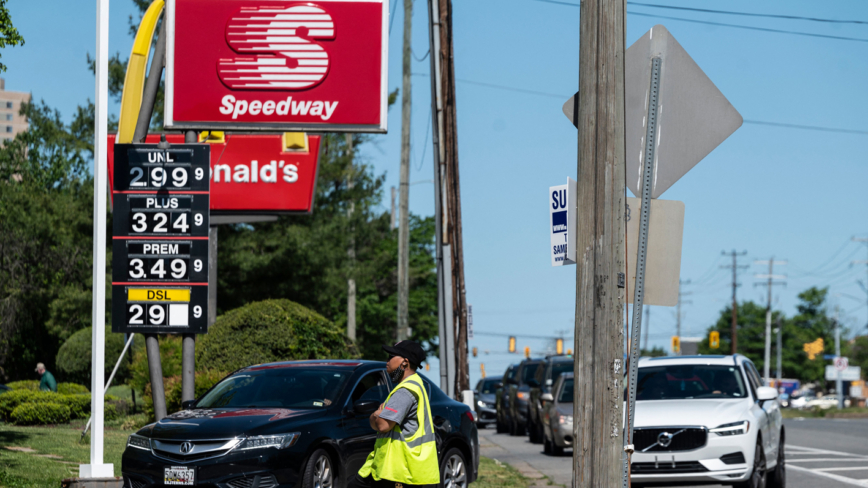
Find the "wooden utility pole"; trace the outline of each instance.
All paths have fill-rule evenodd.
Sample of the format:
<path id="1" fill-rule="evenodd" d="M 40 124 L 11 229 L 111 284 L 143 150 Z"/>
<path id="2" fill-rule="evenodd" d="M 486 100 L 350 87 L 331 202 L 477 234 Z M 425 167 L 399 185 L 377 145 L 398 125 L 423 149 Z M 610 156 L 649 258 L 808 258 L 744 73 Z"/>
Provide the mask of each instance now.
<path id="1" fill-rule="evenodd" d="M 729 253 L 722 251 L 722 255 L 730 255 L 732 258 L 732 265 L 724 265 L 720 268 L 727 269 L 732 268 L 732 288 L 731 333 L 731 354 L 736 354 L 737 350 L 737 289 L 740 285 L 737 281 L 737 277 L 738 269 L 743 269 L 749 267 L 746 265 L 739 266 L 737 263 L 737 257 L 746 255 L 746 251 L 738 253 L 734 250 Z"/>
<path id="2" fill-rule="evenodd" d="M 578 111 L 577 290 L 575 317 L 575 374 L 574 427 L 573 488 L 613 487 L 622 484 L 623 440 L 623 402 L 624 288 L 619 287 L 619 278 L 626 275 L 625 250 L 625 183 L 624 74 L 625 0 L 583 0 L 580 13 L 579 98 Z"/>
<path id="3" fill-rule="evenodd" d="M 463 258 L 463 244 L 457 130 L 457 105 L 455 84 L 452 9 L 451 0 L 438 0 L 440 28 L 439 59 L 442 102 L 443 159 L 439 162 L 443 165 L 444 173 L 443 183 L 446 194 L 447 207 L 442 230 L 448 235 L 445 244 L 451 245 L 452 308 L 455 343 L 454 347 L 456 368 L 455 381 L 455 396 L 460 395 L 461 391 L 470 389 L 469 371 L 467 357 L 467 312 Z"/>
<path id="4" fill-rule="evenodd" d="M 356 337 L 356 284 L 354 279 L 355 263 L 356 258 L 354 232 L 352 220 L 354 211 L 354 201 L 350 200 L 348 211 L 348 221 L 350 228 L 350 243 L 348 248 L 349 268 L 348 287 L 347 310 L 347 335 L 349 339 L 355 341 Z M 354 164 L 353 141 L 352 134 L 345 134 L 347 147 L 347 155 L 349 160 L 348 179 L 347 186 L 348 190 L 352 190 L 354 186 L 354 180 L 353 182 L 355 168 Z"/>
<path id="5" fill-rule="evenodd" d="M 412 14 L 413 0 L 404 0 L 403 70 L 402 101 L 402 119 L 399 206 L 398 261 L 398 314 L 396 338 L 399 341 L 409 338 L 409 311 L 408 307 L 409 293 L 409 173 L 411 114 L 411 86 Z"/>

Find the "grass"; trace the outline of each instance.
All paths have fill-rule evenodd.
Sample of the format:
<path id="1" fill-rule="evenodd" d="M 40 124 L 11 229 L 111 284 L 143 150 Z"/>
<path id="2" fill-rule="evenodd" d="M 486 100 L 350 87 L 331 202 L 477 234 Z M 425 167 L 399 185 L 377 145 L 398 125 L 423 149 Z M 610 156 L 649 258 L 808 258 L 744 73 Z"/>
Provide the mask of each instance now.
<path id="1" fill-rule="evenodd" d="M 58 487 L 62 479 L 77 476 L 79 464 L 88 464 L 90 455 L 90 435 L 81 440 L 81 432 L 84 422 L 77 422 L 68 425 L 29 427 L 0 424 L 0 487 L 17 488 L 46 487 Z M 105 428 L 105 462 L 114 464 L 115 475 L 120 477 L 121 459 L 127 438 L 133 431 L 115 428 Z"/>
<path id="2" fill-rule="evenodd" d="M 783 418 L 868 418 L 868 408 L 862 407 L 852 407 L 839 410 L 834 408 L 824 410 L 816 408 L 809 410 L 786 409 L 782 409 Z"/>
<path id="3" fill-rule="evenodd" d="M 471 485 L 475 488 L 527 488 L 532 482 L 526 478 L 517 470 L 513 467 L 490 458 L 484 457 L 480 457 L 479 470 L 479 475 L 477 481 Z"/>

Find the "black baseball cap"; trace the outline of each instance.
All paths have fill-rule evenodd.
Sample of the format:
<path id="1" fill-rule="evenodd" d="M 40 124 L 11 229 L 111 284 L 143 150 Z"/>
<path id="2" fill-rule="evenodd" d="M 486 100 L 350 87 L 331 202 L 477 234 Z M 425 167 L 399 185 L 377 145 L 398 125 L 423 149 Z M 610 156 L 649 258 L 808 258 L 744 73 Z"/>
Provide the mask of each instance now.
<path id="1" fill-rule="evenodd" d="M 406 358 L 414 369 L 418 369 L 422 362 L 426 359 L 427 355 L 419 343 L 411 340 L 404 340 L 396 343 L 392 346 L 385 345 L 381 346 L 383 350 L 392 355 Z"/>

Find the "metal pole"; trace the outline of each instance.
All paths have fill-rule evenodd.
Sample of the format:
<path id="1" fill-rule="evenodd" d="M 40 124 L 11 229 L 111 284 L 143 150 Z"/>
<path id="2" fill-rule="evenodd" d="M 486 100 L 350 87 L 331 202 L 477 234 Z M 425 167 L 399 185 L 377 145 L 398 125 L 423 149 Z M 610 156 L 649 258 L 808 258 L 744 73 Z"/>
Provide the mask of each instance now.
<path id="1" fill-rule="evenodd" d="M 839 306 L 836 305 L 835 310 L 835 355 L 837 359 L 841 356 L 840 345 L 840 336 L 839 313 Z M 836 368 L 836 391 L 838 402 L 838 409 L 843 409 L 844 407 L 843 385 L 842 384 L 841 371 Z"/>
<path id="2" fill-rule="evenodd" d="M 148 357 L 149 370 L 154 408 L 155 420 L 159 421 L 167 415 L 161 362 L 160 361 L 160 353 L 158 340 L 156 334 L 146 334 L 146 349 Z"/>
<path id="3" fill-rule="evenodd" d="M 660 77 L 662 59 L 656 56 L 652 61 L 650 80 L 644 158 L 644 166 L 642 176 L 642 199 L 640 214 L 633 307 L 633 326 L 630 338 L 641 338 L 641 325 L 644 296 L 644 285 L 647 257 L 648 233 L 650 219 L 651 201 L 657 145 Z M 629 396 L 626 432 L 623 441 L 626 454 L 623 458 L 623 487 L 629 486 L 630 459 L 632 451 L 636 396 L 639 351 L 638 340 L 631 340 L 629 371 Z M 678 319 L 680 335 L 680 282 L 679 285 L 679 298 Z"/>
<path id="4" fill-rule="evenodd" d="M 94 131 L 94 182 L 92 296 L 92 358 L 91 412 L 95 423 L 90 444 L 90 464 L 80 466 L 80 475 L 84 478 L 114 476 L 112 464 L 104 464 L 104 398 L 105 326 L 105 276 L 106 254 L 107 182 L 107 136 L 108 78 L 109 0 L 97 0 L 96 9 L 95 112 Z"/>
<path id="5" fill-rule="evenodd" d="M 354 279 L 355 263 L 355 257 L 356 259 L 354 232 L 352 218 L 354 211 L 354 201 L 350 200 L 348 211 L 348 216 L 350 236 L 350 243 L 348 248 L 349 268 L 347 306 L 347 335 L 350 340 L 356 341 L 356 283 Z M 344 135 L 347 145 L 347 152 L 349 159 L 349 166 L 347 188 L 351 191 L 354 187 L 354 183 L 353 179 L 355 168 L 353 158 L 354 158 L 353 147 L 353 135 L 348 133 Z"/>
<path id="6" fill-rule="evenodd" d="M 777 360 L 776 376 L 777 380 L 777 384 L 779 385 L 782 378 L 782 332 L 783 334 L 782 323 L 779 317 L 777 325 L 777 346 L 776 350 Z"/>
<path id="7" fill-rule="evenodd" d="M 732 257 L 733 261 L 732 267 L 733 271 L 732 284 L 732 298 L 731 321 L 731 354 L 735 355 L 737 352 L 737 300 L 736 296 L 737 284 L 737 260 L 736 253 L 733 249 Z"/>
<path id="8" fill-rule="evenodd" d="M 208 282 L 208 327 L 213 326 L 216 321 L 217 311 L 217 283 L 218 233 L 218 226 L 212 224 L 209 228 L 209 241 Z"/>
<path id="9" fill-rule="evenodd" d="M 650 306 L 645 306 L 645 329 L 644 344 L 644 348 L 646 351 L 650 351 L 648 348 L 649 331 L 650 319 Z"/>
<path id="10" fill-rule="evenodd" d="M 166 23 L 164 18 L 160 28 L 151 64 L 146 82 L 133 138 L 133 142 L 144 142 L 147 135 L 154 107 L 160 84 L 165 59 L 166 31 Z"/>
<path id="11" fill-rule="evenodd" d="M 772 256 L 769 260 L 769 269 L 766 318 L 765 333 L 764 368 L 764 379 L 767 387 L 770 383 L 771 345 L 771 313 L 772 299 L 773 271 L 774 257 Z"/>
<path id="12" fill-rule="evenodd" d="M 181 399 L 183 401 L 195 400 L 195 344 L 196 338 L 195 334 L 183 334 L 182 351 L 182 390 Z M 185 143 L 196 143 L 198 140 L 196 132 L 192 130 L 185 131 Z M 209 302 L 210 300 L 211 287 L 209 285 Z M 216 252 L 213 257 L 216 266 Z M 209 257 L 210 259 L 210 246 L 209 244 Z M 211 307 L 209 305 L 209 316 L 210 312 Z M 212 264 L 209 259 L 209 266 Z M 215 277 L 216 282 L 216 273 L 214 273 Z M 209 234 L 211 228 L 209 226 Z"/>

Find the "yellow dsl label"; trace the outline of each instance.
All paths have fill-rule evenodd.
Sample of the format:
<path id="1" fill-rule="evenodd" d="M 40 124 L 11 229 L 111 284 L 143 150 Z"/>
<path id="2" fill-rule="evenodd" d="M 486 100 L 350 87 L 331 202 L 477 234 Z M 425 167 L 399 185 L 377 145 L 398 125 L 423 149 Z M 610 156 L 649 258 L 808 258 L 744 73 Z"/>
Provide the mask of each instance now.
<path id="1" fill-rule="evenodd" d="M 128 301 L 161 302 L 190 302 L 191 293 L 189 289 L 162 289 L 140 288 L 130 288 L 128 291 Z"/>

